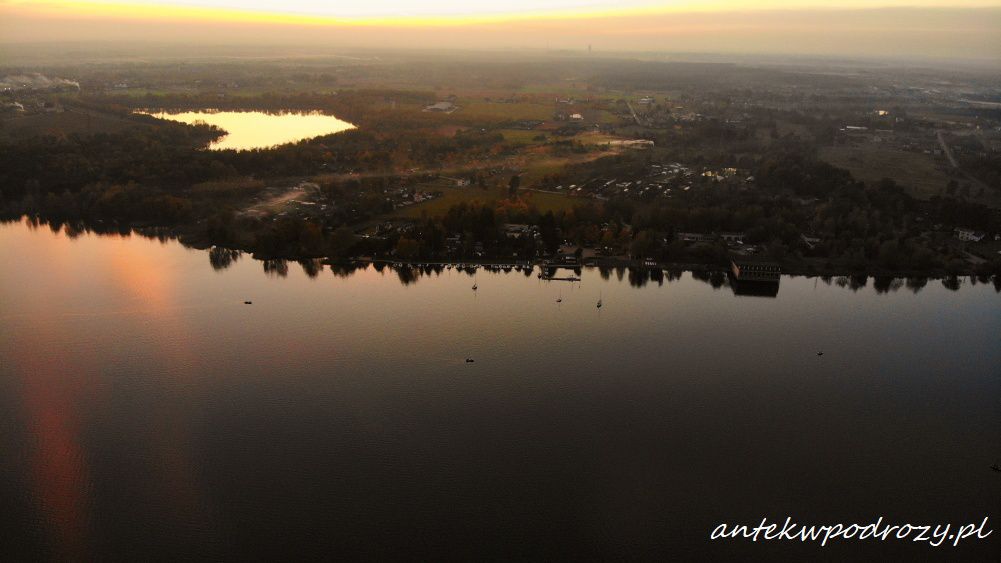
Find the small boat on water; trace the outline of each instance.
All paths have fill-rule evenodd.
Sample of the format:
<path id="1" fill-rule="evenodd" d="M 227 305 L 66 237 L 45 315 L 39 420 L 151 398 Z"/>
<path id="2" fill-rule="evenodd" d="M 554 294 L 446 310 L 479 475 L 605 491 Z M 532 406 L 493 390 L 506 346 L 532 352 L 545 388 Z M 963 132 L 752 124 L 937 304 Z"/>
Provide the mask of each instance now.
<path id="1" fill-rule="evenodd" d="M 599 296 L 599 300 L 597 302 L 596 306 L 599 310 L 601 308 L 603 304 L 601 296 Z"/>
<path id="2" fill-rule="evenodd" d="M 249 301 L 244 301 L 244 304 L 249 305 L 253 304 L 252 303 L 252 301 L 251 301 L 247 300 Z"/>
<path id="3" fill-rule="evenodd" d="M 467 363 L 474 363 L 475 360 L 471 358 L 466 358 L 465 361 Z"/>
<path id="4" fill-rule="evenodd" d="M 472 285 L 472 290 L 475 291 L 479 288 L 478 287 L 476 283 L 474 283 L 473 287 Z"/>

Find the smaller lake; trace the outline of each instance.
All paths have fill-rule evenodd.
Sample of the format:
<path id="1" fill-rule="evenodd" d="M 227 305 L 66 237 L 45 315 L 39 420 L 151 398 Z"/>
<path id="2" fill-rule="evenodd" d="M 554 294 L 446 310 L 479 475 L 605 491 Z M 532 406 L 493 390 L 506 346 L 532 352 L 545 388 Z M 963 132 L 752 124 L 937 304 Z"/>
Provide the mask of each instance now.
<path id="1" fill-rule="evenodd" d="M 308 113 L 267 113 L 259 111 L 190 111 L 177 113 L 159 112 L 143 112 L 158 118 L 172 120 L 190 124 L 202 122 L 224 129 L 228 134 L 209 145 L 210 150 L 223 150 L 227 149 L 244 150 L 270 147 L 343 131 L 356 128 L 355 126 L 334 116 L 314 112 Z"/>

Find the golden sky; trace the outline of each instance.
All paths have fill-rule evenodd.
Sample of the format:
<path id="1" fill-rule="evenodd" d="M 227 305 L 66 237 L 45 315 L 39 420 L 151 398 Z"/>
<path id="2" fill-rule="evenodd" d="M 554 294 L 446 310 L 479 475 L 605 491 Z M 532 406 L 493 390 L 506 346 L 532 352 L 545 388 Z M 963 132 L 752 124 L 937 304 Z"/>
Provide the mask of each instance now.
<path id="1" fill-rule="evenodd" d="M 488 3 L 471 0 L 368 0 L 360 2 L 309 0 L 0 0 L 0 43 L 49 41 L 128 40 L 234 43 L 290 43 L 361 47 L 580 48 L 588 44 L 605 51 L 635 50 L 694 51 L 756 53 L 851 54 L 902 56 L 957 57 L 980 59 L 1001 58 L 1001 0 L 845 0 L 837 3 L 812 0 L 507 0 Z"/>

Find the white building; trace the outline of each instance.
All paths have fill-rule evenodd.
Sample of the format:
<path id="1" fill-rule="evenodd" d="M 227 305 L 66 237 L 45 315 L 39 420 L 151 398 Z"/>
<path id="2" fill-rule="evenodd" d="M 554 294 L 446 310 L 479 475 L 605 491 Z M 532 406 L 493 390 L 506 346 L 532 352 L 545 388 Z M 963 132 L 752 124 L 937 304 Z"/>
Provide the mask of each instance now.
<path id="1" fill-rule="evenodd" d="M 984 239 L 985 233 L 966 228 L 957 228 L 954 230 L 956 238 L 962 241 L 973 242 L 979 242 Z"/>
<path id="2" fill-rule="evenodd" d="M 424 111 L 439 112 L 449 112 L 453 111 L 457 108 L 454 103 L 450 101 L 442 101 L 426 106 Z"/>

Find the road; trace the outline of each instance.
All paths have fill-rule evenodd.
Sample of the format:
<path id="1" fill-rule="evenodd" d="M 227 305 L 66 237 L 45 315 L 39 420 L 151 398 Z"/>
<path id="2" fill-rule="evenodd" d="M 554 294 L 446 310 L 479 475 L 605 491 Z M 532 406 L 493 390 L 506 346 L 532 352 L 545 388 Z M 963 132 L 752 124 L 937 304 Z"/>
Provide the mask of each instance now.
<path id="1" fill-rule="evenodd" d="M 992 206 L 998 205 L 996 196 L 992 195 L 995 190 L 981 180 L 961 168 L 953 153 L 945 141 L 943 130 L 938 130 L 936 133 L 938 141 L 953 168 L 974 187 L 978 188 L 981 193 L 986 195 L 986 200 L 982 197 L 976 198 L 986 204 Z"/>
<path id="2" fill-rule="evenodd" d="M 633 118 L 635 122 L 638 126 L 643 126 L 637 114 L 631 104 L 627 101 L 626 100 L 626 104 L 631 113 Z"/>
<path id="3" fill-rule="evenodd" d="M 936 133 L 938 141 L 944 152 L 951 164 L 954 168 L 959 169 L 959 165 L 954 156 L 951 150 L 948 146 L 944 138 L 943 130 L 938 130 Z"/>

